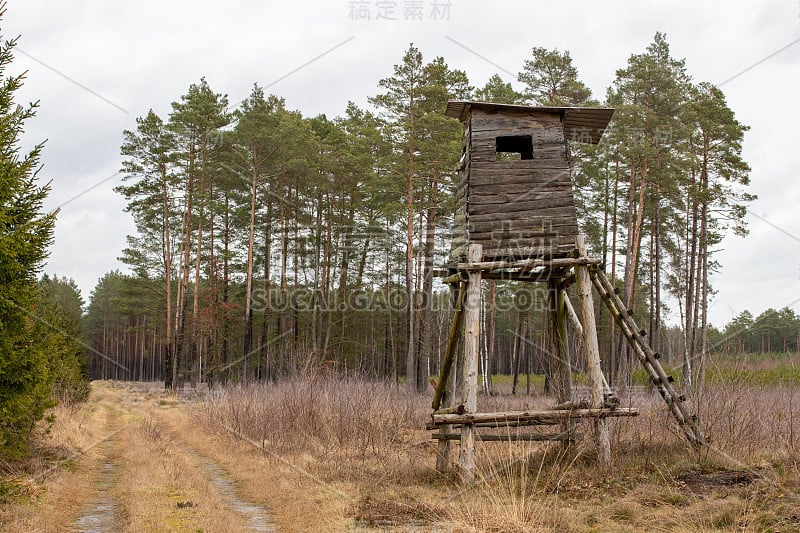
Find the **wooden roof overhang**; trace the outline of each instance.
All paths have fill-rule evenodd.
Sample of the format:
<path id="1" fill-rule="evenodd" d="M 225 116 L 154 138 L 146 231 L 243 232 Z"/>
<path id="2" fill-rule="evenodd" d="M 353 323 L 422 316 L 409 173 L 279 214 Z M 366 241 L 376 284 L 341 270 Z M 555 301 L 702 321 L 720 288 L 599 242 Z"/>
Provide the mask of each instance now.
<path id="1" fill-rule="evenodd" d="M 614 112 L 614 108 L 592 107 L 575 107 L 535 106 L 504 104 L 465 100 L 449 100 L 445 112 L 446 116 L 465 121 L 471 109 L 477 109 L 492 113 L 500 112 L 514 114 L 524 114 L 534 112 L 558 114 L 561 118 L 564 128 L 567 141 L 596 144 L 600 141 L 609 123 Z"/>

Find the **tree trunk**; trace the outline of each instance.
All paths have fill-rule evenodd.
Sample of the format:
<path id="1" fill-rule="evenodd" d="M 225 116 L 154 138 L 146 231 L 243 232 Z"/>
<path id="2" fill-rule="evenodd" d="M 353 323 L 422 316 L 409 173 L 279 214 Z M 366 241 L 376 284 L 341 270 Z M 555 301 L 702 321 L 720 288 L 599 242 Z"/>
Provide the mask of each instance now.
<path id="1" fill-rule="evenodd" d="M 229 260 L 230 238 L 230 197 L 227 191 L 225 193 L 225 208 L 223 238 L 223 248 L 224 252 L 223 261 L 222 297 L 223 307 L 227 309 L 227 304 L 229 300 L 229 289 L 230 283 Z M 227 324 L 223 327 L 223 334 L 220 358 L 220 368 L 227 368 L 229 357 L 229 352 L 228 329 Z"/>
<path id="2" fill-rule="evenodd" d="M 285 196 L 286 192 L 285 181 L 285 169 L 281 167 L 279 178 L 280 188 L 279 192 L 280 196 L 279 209 L 279 222 L 281 234 L 281 264 L 280 287 L 280 303 L 279 307 L 280 311 L 277 315 L 277 333 L 279 338 L 283 338 L 285 331 L 285 319 L 288 296 L 287 262 L 288 260 L 288 226 L 286 220 Z M 282 352 L 284 364 L 286 360 L 285 348 Z"/>
<path id="3" fill-rule="evenodd" d="M 386 344 L 387 354 L 391 364 L 391 376 L 393 384 L 398 384 L 399 380 L 397 353 L 395 349 L 395 343 L 393 321 L 393 309 L 391 289 L 391 260 L 390 245 L 387 244 L 385 259 L 385 273 L 386 293 L 385 297 L 386 317 L 386 337 L 387 341 Z M 386 223 L 386 233 L 389 234 L 389 221 L 387 218 Z"/>
<path id="4" fill-rule="evenodd" d="M 516 370 L 517 366 L 516 362 L 521 344 L 523 316 L 521 310 L 517 314 L 517 323 L 515 327 L 512 345 L 511 361 L 510 370 L 512 374 L 512 395 L 516 394 L 517 382 L 518 378 L 516 374 Z"/>
<path id="5" fill-rule="evenodd" d="M 274 377 L 273 372 L 273 365 L 270 360 L 269 323 L 269 319 L 268 312 L 271 307 L 270 265 L 271 253 L 271 239 L 272 205 L 269 195 L 264 195 L 268 197 L 267 204 L 267 218 L 264 233 L 264 262 L 263 283 L 262 287 L 263 291 L 263 308 L 262 329 L 260 339 L 260 365 L 262 369 L 262 377 L 268 381 L 272 381 Z"/>
<path id="6" fill-rule="evenodd" d="M 249 381 L 250 367 L 249 363 L 252 346 L 253 323 L 252 308 L 253 274 L 255 231 L 255 221 L 258 171 L 257 166 L 257 148 L 253 146 L 251 176 L 251 192 L 249 218 L 246 275 L 245 314 L 243 351 L 241 382 L 246 385 Z"/>
<path id="7" fill-rule="evenodd" d="M 179 300 L 177 312 L 176 337 L 176 347 L 175 354 L 172 360 L 172 389 L 180 387 L 182 379 L 179 371 L 183 366 L 183 357 L 186 345 L 186 310 L 188 303 L 188 286 L 190 274 L 192 232 L 193 226 L 192 214 L 193 208 L 194 184 L 194 149 L 190 147 L 188 174 L 188 181 L 186 191 L 186 200 L 184 224 L 183 251 L 181 283 L 178 295 Z"/>
<path id="8" fill-rule="evenodd" d="M 620 171 L 620 165 L 618 159 L 615 165 L 615 169 L 613 193 L 613 205 L 611 213 L 611 228 L 612 234 L 610 271 L 612 283 L 616 284 L 617 239 L 618 223 L 617 215 L 618 211 L 618 203 L 619 199 L 618 195 Z M 610 342 L 609 352 L 610 356 L 608 377 L 609 381 L 612 385 L 616 383 L 618 375 L 617 346 L 617 340 L 616 323 L 614 317 L 609 314 L 610 330 L 609 338 Z"/>
<path id="9" fill-rule="evenodd" d="M 427 213 L 425 231 L 424 264 L 421 308 L 420 309 L 420 322 L 418 346 L 418 368 L 416 386 L 418 391 L 423 392 L 427 385 L 427 369 L 432 347 L 433 301 L 433 275 L 436 229 L 436 218 L 438 210 L 437 204 L 438 200 L 438 172 L 434 170 L 434 176 L 431 183 L 431 195 Z"/>
<path id="10" fill-rule="evenodd" d="M 407 178 L 406 248 L 405 283 L 407 304 L 406 309 L 407 314 L 406 373 L 406 382 L 408 386 L 416 386 L 418 373 L 417 369 L 415 331 L 414 327 L 415 323 L 415 301 L 413 271 L 414 265 L 413 247 L 414 227 L 414 181 L 415 177 L 414 116 L 414 100 L 412 96 L 409 108 L 409 129 L 408 162 L 409 166 Z"/>
<path id="11" fill-rule="evenodd" d="M 169 221 L 170 213 L 169 197 L 167 183 L 167 172 L 166 165 L 162 164 L 160 169 L 162 178 L 163 225 L 163 241 L 166 293 L 166 337 L 165 341 L 166 347 L 165 361 L 164 362 L 165 388 L 171 389 L 174 377 L 171 372 L 172 358 L 172 322 L 173 318 L 172 313 L 172 255 L 170 225 Z"/>
<path id="12" fill-rule="evenodd" d="M 660 207 L 660 191 L 657 187 L 657 196 L 655 210 L 655 228 L 656 232 L 655 245 L 655 261 L 653 262 L 655 270 L 655 325 L 651 332 L 651 337 L 650 339 L 652 348 L 658 353 L 662 353 L 661 338 L 661 230 Z"/>
<path id="13" fill-rule="evenodd" d="M 692 186 L 689 191 L 691 210 L 689 214 L 690 227 L 687 238 L 687 272 L 685 289 L 686 293 L 684 336 L 685 336 L 682 386 L 689 391 L 693 388 L 693 384 L 695 337 L 694 319 L 695 313 L 695 304 L 694 291 L 696 273 L 698 224 L 698 193 L 694 188 L 696 177 L 693 169 L 692 174 Z"/>
<path id="14" fill-rule="evenodd" d="M 635 310 L 635 295 L 636 291 L 638 267 L 644 216 L 647 168 L 645 163 L 639 170 L 638 200 L 635 200 L 635 189 L 630 190 L 630 203 L 629 226 L 624 286 L 624 303 L 628 309 Z M 631 386 L 631 374 L 633 363 L 632 353 L 625 342 L 624 374 L 622 374 L 624 385 Z M 632 168 L 631 173 L 631 187 L 635 187 L 636 181 L 636 172 Z"/>
<path id="15" fill-rule="evenodd" d="M 700 271 L 698 276 L 701 286 L 700 296 L 698 302 L 700 318 L 700 331 L 699 360 L 697 366 L 696 388 L 699 390 L 704 384 L 707 353 L 707 333 L 708 279 L 708 252 L 707 221 L 709 216 L 708 209 L 708 175 L 709 153 L 709 141 L 706 137 L 704 142 L 703 165 L 701 175 L 701 187 L 702 193 L 700 222 L 700 238 L 699 247 L 700 251 L 699 264 Z"/>
<path id="16" fill-rule="evenodd" d="M 488 348 L 486 357 L 487 389 L 486 393 L 491 393 L 492 385 L 491 379 L 493 370 L 496 370 L 496 364 L 491 364 L 496 361 L 496 308 L 495 302 L 496 298 L 496 280 L 490 280 L 489 285 L 489 294 L 488 303 L 489 307 L 488 340 Z"/>
<path id="17" fill-rule="evenodd" d="M 520 323 L 518 326 L 519 334 L 514 352 L 513 363 L 512 395 L 517 395 L 520 369 L 520 361 L 526 352 L 526 343 L 528 322 L 526 313 L 520 312 L 518 319 Z"/>
<path id="18" fill-rule="evenodd" d="M 201 148 L 200 171 L 200 187 L 198 193 L 198 219 L 197 246 L 195 260 L 194 288 L 193 293 L 192 322 L 192 333 L 190 358 L 187 362 L 187 369 L 190 373 L 190 382 L 193 388 L 196 382 L 194 369 L 196 353 L 198 348 L 200 335 L 199 322 L 199 300 L 201 269 L 201 264 L 203 245 L 204 212 L 205 198 L 206 148 L 205 143 L 201 143 Z"/>

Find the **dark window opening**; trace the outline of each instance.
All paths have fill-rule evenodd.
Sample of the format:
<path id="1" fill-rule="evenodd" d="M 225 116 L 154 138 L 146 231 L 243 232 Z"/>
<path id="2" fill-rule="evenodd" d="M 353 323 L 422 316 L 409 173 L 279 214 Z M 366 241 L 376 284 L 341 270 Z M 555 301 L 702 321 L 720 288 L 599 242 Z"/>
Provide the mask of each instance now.
<path id="1" fill-rule="evenodd" d="M 500 136 L 496 138 L 496 143 L 497 161 L 506 160 L 528 160 L 533 159 L 532 135 L 518 135 L 516 136 Z"/>

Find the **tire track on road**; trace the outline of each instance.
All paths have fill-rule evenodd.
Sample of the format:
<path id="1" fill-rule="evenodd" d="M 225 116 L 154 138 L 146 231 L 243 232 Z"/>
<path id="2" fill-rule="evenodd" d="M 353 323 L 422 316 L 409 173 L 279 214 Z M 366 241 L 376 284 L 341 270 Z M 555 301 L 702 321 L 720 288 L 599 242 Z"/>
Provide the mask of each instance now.
<path id="1" fill-rule="evenodd" d="M 105 533 L 119 530 L 118 505 L 112 493 L 116 480 L 115 472 L 116 468 L 116 440 L 120 431 L 124 429 L 124 425 L 120 427 L 119 414 L 116 409 L 110 406 L 105 406 L 106 412 L 104 423 L 104 428 L 109 435 L 92 448 L 94 452 L 100 452 L 101 458 L 97 484 L 97 491 L 89 505 L 76 520 L 73 531 L 83 533 Z"/>
<path id="2" fill-rule="evenodd" d="M 217 462 L 188 444 L 165 419 L 170 407 L 160 400 L 142 402 L 140 397 L 134 401 L 126 403 L 127 409 L 138 418 L 149 421 L 151 434 L 154 431 L 160 434 L 158 438 L 170 452 L 183 457 L 193 470 L 199 471 L 208 483 L 208 488 L 227 511 L 239 515 L 243 520 L 246 530 L 260 532 L 274 532 L 275 527 L 265 506 L 248 500 L 241 496 L 240 492 L 228 471 Z M 137 396 L 137 387 L 129 385 L 125 388 L 134 396 Z"/>

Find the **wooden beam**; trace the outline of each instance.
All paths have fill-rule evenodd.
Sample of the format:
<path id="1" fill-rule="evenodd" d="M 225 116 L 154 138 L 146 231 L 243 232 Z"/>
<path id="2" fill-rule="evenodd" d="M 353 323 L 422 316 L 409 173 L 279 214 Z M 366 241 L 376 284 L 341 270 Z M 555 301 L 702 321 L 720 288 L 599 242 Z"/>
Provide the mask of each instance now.
<path id="1" fill-rule="evenodd" d="M 485 270 L 523 268 L 568 266 L 581 265 L 598 265 L 603 262 L 601 259 L 589 258 L 566 258 L 544 259 L 537 258 L 517 261 L 488 261 L 484 262 L 478 261 L 469 261 L 466 263 L 458 263 L 457 268 L 462 271 L 478 271 Z"/>
<path id="2" fill-rule="evenodd" d="M 554 279 L 548 282 L 548 293 L 551 336 L 551 344 L 550 363 L 551 373 L 558 403 L 572 402 L 572 379 L 570 353 L 568 342 L 567 328 L 566 309 L 563 284 Z M 561 432 L 573 432 L 575 428 L 571 418 L 560 418 Z M 563 451 L 566 455 L 570 455 L 570 442 L 564 440 L 562 444 Z"/>
<path id="3" fill-rule="evenodd" d="M 592 408 L 599 408 L 603 407 L 607 391 L 605 379 L 602 372 L 592 294 L 592 285 L 588 265 L 575 265 L 578 295 L 583 323 L 582 337 L 587 359 L 587 366 L 591 384 L 592 400 Z M 594 421 L 594 437 L 600 463 L 607 468 L 611 463 L 610 443 L 607 424 L 605 420 L 599 419 Z M 581 257 L 587 257 L 584 235 L 579 235 L 576 240 L 576 247 Z"/>
<path id="4" fill-rule="evenodd" d="M 562 404 L 572 400 L 572 386 L 571 365 L 566 323 L 566 308 L 561 285 L 555 280 L 551 280 L 548 284 L 549 289 L 551 324 L 552 330 L 551 367 L 556 390 L 557 401 Z"/>
<path id="5" fill-rule="evenodd" d="M 459 288 L 445 352 L 440 372 L 440 375 L 432 403 L 432 407 L 435 411 L 441 407 L 442 398 L 449 386 L 449 376 L 455 355 L 458 342 L 458 334 L 460 329 L 463 313 L 463 306 L 466 284 L 461 282 Z"/>
<path id="6" fill-rule="evenodd" d="M 544 422 L 534 419 L 525 419 L 521 420 L 516 420 L 493 422 L 481 422 L 472 424 L 477 428 L 505 429 L 512 428 L 516 428 L 532 426 L 553 425 L 553 422 Z M 426 424 L 426 430 L 431 431 L 439 430 L 440 433 L 443 428 L 450 428 L 454 430 L 460 429 L 461 424 L 445 425 L 438 425 L 431 421 Z"/>
<path id="7" fill-rule="evenodd" d="M 432 406 L 440 412 L 447 411 L 459 413 L 464 413 L 463 403 L 457 406 L 453 405 L 455 396 L 456 375 L 458 365 L 454 363 L 457 358 L 458 335 L 460 330 L 463 314 L 463 302 L 466 290 L 466 284 L 461 281 L 454 302 L 454 314 L 439 380 Z M 436 469 L 443 474 L 450 470 L 451 442 L 445 440 L 437 442 Z M 446 426 L 439 428 L 442 434 L 450 433 L 452 426 Z M 442 403 L 451 405 L 443 409 L 439 409 Z"/>
<path id="8" fill-rule="evenodd" d="M 566 420 L 585 418 L 625 417 L 636 416 L 640 413 L 638 408 L 587 408 L 589 409 L 561 410 L 515 411 L 480 413 L 449 414 L 433 415 L 433 424 L 437 426 L 445 424 L 462 424 L 466 426 L 484 423 L 496 423 L 522 421 L 535 421 L 542 425 L 558 424 Z"/>
<path id="9" fill-rule="evenodd" d="M 482 273 L 482 279 L 497 280 L 531 282 L 546 282 L 551 279 L 573 277 L 572 271 L 561 271 L 560 269 L 555 271 L 551 270 L 546 270 L 542 272 L 534 273 L 522 271 L 487 271 Z"/>
<path id="10" fill-rule="evenodd" d="M 574 209 L 574 197 L 570 186 L 567 182 L 562 189 L 544 192 L 540 192 L 536 195 L 532 194 L 513 194 L 509 195 L 499 194 L 484 195 L 477 197 L 471 191 L 469 209 L 470 218 L 484 216 L 489 219 L 493 214 L 525 212 L 531 216 L 539 214 L 553 214 L 557 216 L 563 212 L 569 212 Z"/>
<path id="11" fill-rule="evenodd" d="M 459 283 L 463 281 L 462 277 L 460 273 L 456 273 L 443 278 L 441 281 L 444 284 L 455 284 Z"/>
<path id="12" fill-rule="evenodd" d="M 562 289 L 562 297 L 564 301 L 567 312 L 567 315 L 575 331 L 578 336 L 583 336 L 583 327 L 570 300 L 566 291 Z"/>
<path id="13" fill-rule="evenodd" d="M 477 379 L 480 342 L 481 270 L 475 270 L 469 272 L 469 281 L 467 285 L 464 315 L 465 326 L 464 331 L 464 361 L 462 375 L 462 393 L 461 402 L 465 407 L 466 413 L 474 413 L 477 409 Z M 469 422 L 462 424 L 461 432 L 459 461 L 462 479 L 465 483 L 472 483 L 475 478 L 476 465 L 475 460 L 475 427 Z M 472 244 L 468 247 L 468 263 L 477 263 L 481 261 L 482 253 L 482 245 Z M 433 415 L 438 416 L 464 416 L 462 415 Z"/>
<path id="14" fill-rule="evenodd" d="M 485 442 L 515 442 L 519 441 L 526 442 L 538 442 L 561 441 L 567 440 L 575 442 L 582 439 L 582 435 L 577 433 L 568 434 L 562 433 L 554 433 L 552 434 L 518 434 L 500 435 L 492 434 L 488 435 L 482 434 L 477 434 L 477 440 Z M 460 433 L 449 433 L 445 434 L 435 433 L 430 438 L 438 440 L 460 440 L 461 436 Z"/>
<path id="15" fill-rule="evenodd" d="M 513 419 L 515 420 L 501 421 L 477 422 L 473 424 L 476 428 L 497 429 L 506 430 L 510 428 L 519 428 L 533 426 L 542 426 L 558 424 L 562 422 L 554 422 L 551 420 L 543 421 L 536 419 Z M 443 428 L 449 428 L 448 430 L 459 431 L 461 424 L 443 425 L 431 422 L 426 423 L 426 430 L 431 431 L 438 431 L 442 433 L 447 431 L 442 431 Z M 574 427 L 571 429 L 574 431 Z"/>
<path id="16" fill-rule="evenodd" d="M 463 404 L 439 409 L 433 412 L 434 415 L 441 414 L 462 414 L 465 412 L 465 408 Z"/>
<path id="17" fill-rule="evenodd" d="M 469 210 L 469 220 L 470 224 L 497 224 L 500 230 L 500 224 L 505 223 L 514 225 L 529 223 L 538 219 L 543 218 L 547 219 L 551 218 L 566 221 L 571 220 L 574 225 L 577 234 L 577 222 L 575 222 L 575 205 L 568 205 L 556 207 L 546 207 L 525 211 L 511 211 L 503 212 L 496 210 L 486 213 L 474 213 L 472 210 L 473 206 L 471 202 L 468 206 Z"/>

